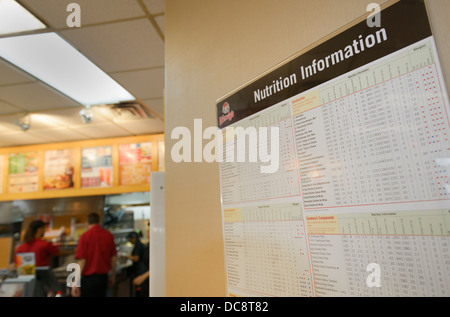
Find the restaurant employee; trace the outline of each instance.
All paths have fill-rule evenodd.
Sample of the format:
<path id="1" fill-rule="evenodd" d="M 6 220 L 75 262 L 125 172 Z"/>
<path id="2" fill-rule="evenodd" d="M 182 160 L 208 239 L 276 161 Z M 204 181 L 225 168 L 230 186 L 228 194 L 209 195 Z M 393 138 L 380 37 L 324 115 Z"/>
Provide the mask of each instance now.
<path id="1" fill-rule="evenodd" d="M 92 213 L 87 216 L 88 226 L 88 230 L 81 235 L 75 255 L 81 270 L 81 289 L 76 286 L 72 287 L 72 296 L 77 297 L 106 297 L 108 286 L 112 286 L 115 282 L 116 260 L 116 247 L 113 236 L 110 232 L 100 227 L 99 222 L 99 215 L 96 213 Z M 108 272 L 110 275 L 108 279 Z"/>
<path id="2" fill-rule="evenodd" d="M 50 260 L 51 256 L 55 256 L 59 253 L 58 247 L 54 245 L 50 242 L 42 239 L 44 236 L 46 229 L 46 223 L 40 220 L 33 220 L 29 225 L 25 233 L 24 238 L 24 243 L 18 246 L 15 253 L 26 253 L 30 252 L 35 254 L 35 267 L 46 267 L 50 265 Z"/>

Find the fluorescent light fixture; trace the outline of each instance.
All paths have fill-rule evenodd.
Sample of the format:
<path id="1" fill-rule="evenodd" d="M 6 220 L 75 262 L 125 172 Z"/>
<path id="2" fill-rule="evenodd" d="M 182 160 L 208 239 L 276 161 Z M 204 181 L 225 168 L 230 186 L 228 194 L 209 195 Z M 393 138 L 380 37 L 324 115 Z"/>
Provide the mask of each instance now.
<path id="1" fill-rule="evenodd" d="M 112 104 L 127 101 L 136 100 L 133 96 L 98 67 L 89 60 L 65 40 L 56 33 L 44 33 L 40 34 L 26 35 L 14 37 L 0 38 L 0 57 L 1 57 L 69 97 L 78 102 L 86 106 L 102 104 Z"/>
<path id="2" fill-rule="evenodd" d="M 28 11 L 14 0 L 0 0 L 0 34 L 8 34 L 34 30 L 45 29 L 46 27 L 45 25 Z"/>

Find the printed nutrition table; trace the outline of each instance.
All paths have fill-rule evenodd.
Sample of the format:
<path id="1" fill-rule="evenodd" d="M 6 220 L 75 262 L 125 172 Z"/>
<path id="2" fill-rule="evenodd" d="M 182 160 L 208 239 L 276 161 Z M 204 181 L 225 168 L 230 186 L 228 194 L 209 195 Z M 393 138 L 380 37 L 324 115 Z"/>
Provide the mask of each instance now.
<path id="1" fill-rule="evenodd" d="M 439 164 L 440 158 L 449 157 L 450 151 L 448 139 L 449 125 L 448 111 L 437 69 L 432 39 L 427 39 L 349 75 L 337 79 L 292 101 L 305 209 L 420 201 L 448 200 L 448 178 L 447 167 Z M 302 144 L 305 132 L 315 141 L 312 146 L 306 147 Z M 305 121 L 309 123 L 306 130 Z"/>

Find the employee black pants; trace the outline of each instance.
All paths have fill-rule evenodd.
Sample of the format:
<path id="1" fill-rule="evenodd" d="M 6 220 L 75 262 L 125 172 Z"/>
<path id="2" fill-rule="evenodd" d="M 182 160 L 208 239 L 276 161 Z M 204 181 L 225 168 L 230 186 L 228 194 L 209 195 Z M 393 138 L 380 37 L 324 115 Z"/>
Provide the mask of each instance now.
<path id="1" fill-rule="evenodd" d="M 136 297 L 149 297 L 149 283 L 148 281 L 144 281 L 140 286 L 136 287 Z"/>
<path id="2" fill-rule="evenodd" d="M 106 297 L 108 286 L 108 274 L 91 274 L 93 275 L 81 276 L 81 292 L 80 297 Z"/>

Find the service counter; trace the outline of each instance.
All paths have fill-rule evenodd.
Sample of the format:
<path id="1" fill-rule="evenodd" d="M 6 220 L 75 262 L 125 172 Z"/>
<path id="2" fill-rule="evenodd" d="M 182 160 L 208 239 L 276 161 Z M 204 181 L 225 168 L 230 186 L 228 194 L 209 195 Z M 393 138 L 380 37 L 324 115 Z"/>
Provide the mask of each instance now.
<path id="1" fill-rule="evenodd" d="M 1 270 L 0 275 L 0 297 L 12 297 L 16 296 L 25 297 L 38 297 L 55 296 L 60 291 L 62 297 L 71 297 L 71 290 L 67 285 L 67 281 L 69 277 L 74 271 L 69 265 L 77 262 L 75 255 L 77 245 L 76 241 L 69 241 L 60 243 L 52 242 L 59 248 L 60 254 L 51 258 L 50 266 L 35 268 L 35 275 L 25 276 L 17 276 L 16 270 Z M 131 254 L 131 249 L 129 244 L 125 244 L 117 246 L 116 274 L 115 283 L 108 290 L 107 297 L 128 297 L 133 296 L 133 291 L 131 274 L 130 270 L 133 264 L 132 261 L 124 256 Z"/>
<path id="2" fill-rule="evenodd" d="M 129 252 L 125 252 L 128 248 L 119 247 L 116 263 L 116 273 L 115 284 L 108 290 L 108 296 L 115 297 L 128 297 L 132 294 L 131 285 L 131 279 L 129 269 L 132 265 L 132 261 L 122 256 L 120 256 Z M 69 243 L 65 243 L 59 244 L 55 243 L 63 253 L 67 253 L 68 254 L 54 257 L 53 262 L 57 266 L 51 269 L 55 275 L 59 285 L 64 289 L 63 296 L 70 296 L 70 288 L 66 286 L 67 284 L 67 279 L 74 270 L 68 269 L 69 264 L 78 262 L 75 258 L 76 244 L 74 241 Z"/>

